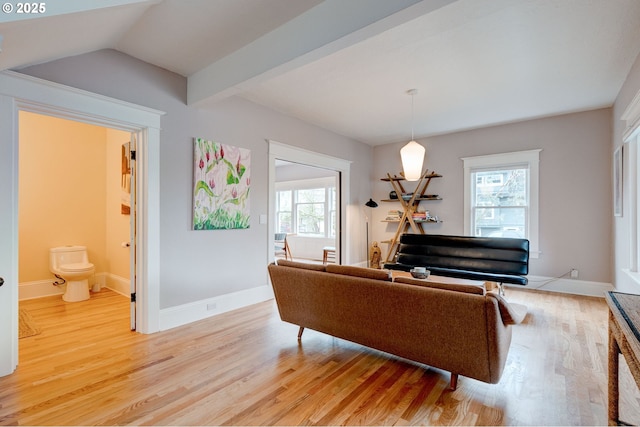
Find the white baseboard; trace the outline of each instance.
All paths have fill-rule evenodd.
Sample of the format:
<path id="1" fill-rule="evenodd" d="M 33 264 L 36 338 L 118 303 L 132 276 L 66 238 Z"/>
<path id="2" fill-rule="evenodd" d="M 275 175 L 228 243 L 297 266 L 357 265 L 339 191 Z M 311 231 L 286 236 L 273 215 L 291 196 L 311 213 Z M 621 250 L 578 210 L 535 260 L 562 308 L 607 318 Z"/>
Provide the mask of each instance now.
<path id="1" fill-rule="evenodd" d="M 56 286 L 52 284 L 56 279 L 54 278 L 49 280 L 42 280 L 19 283 L 19 300 L 26 300 L 39 298 L 56 295 L 62 295 L 65 289 L 64 286 Z"/>
<path id="2" fill-rule="evenodd" d="M 104 287 L 106 287 L 113 291 L 129 298 L 131 294 L 131 283 L 129 278 L 125 278 L 120 276 L 108 273 L 105 273 L 106 278 Z"/>
<path id="3" fill-rule="evenodd" d="M 271 285 L 266 285 L 225 295 L 168 308 L 160 310 L 160 331 L 165 330 L 180 326 L 216 315 L 271 299 L 274 297 Z"/>
<path id="4" fill-rule="evenodd" d="M 19 300 L 25 300 L 57 295 L 62 295 L 66 289 L 66 285 L 56 286 L 52 284 L 59 279 L 53 277 L 49 279 L 19 283 Z M 89 284 L 92 288 L 94 284 L 98 284 L 102 288 L 106 286 L 108 273 L 97 273 L 91 278 L 89 278 Z"/>
<path id="5" fill-rule="evenodd" d="M 587 281 L 564 278 L 557 279 L 549 277 L 537 276 L 528 275 L 528 284 L 523 288 L 528 289 L 540 290 L 588 296 L 604 297 L 605 293 L 614 290 L 612 283 Z M 505 284 L 506 287 L 521 288 L 522 286 Z"/>

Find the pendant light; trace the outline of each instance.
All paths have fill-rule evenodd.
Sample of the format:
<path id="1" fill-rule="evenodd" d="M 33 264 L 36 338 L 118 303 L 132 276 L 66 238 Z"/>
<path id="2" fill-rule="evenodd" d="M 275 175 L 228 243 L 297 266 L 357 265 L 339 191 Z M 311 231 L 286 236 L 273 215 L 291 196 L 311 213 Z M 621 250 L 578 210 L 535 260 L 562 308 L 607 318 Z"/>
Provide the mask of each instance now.
<path id="1" fill-rule="evenodd" d="M 407 94 L 411 95 L 412 103 L 411 141 L 404 146 L 400 151 L 403 169 L 404 178 L 408 181 L 416 181 L 421 178 L 425 152 L 425 148 L 414 140 L 414 96 L 418 93 L 417 89 L 412 89 L 407 91 Z"/>

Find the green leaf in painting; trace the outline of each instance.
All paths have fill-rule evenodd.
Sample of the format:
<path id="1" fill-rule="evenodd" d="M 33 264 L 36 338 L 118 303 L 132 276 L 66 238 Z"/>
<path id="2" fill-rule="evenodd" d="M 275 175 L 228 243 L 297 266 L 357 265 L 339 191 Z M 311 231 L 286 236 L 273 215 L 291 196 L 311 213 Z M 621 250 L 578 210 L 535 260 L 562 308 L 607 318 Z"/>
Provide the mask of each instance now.
<path id="1" fill-rule="evenodd" d="M 235 184 L 237 184 L 239 183 L 239 179 L 238 178 L 233 172 L 233 170 L 228 170 L 227 173 L 227 181 L 226 179 L 227 185 Z"/>
<path id="2" fill-rule="evenodd" d="M 214 197 L 214 193 L 213 192 L 208 185 L 208 184 L 201 180 L 196 183 L 194 194 L 197 194 L 199 190 L 204 190 L 210 197 Z"/>

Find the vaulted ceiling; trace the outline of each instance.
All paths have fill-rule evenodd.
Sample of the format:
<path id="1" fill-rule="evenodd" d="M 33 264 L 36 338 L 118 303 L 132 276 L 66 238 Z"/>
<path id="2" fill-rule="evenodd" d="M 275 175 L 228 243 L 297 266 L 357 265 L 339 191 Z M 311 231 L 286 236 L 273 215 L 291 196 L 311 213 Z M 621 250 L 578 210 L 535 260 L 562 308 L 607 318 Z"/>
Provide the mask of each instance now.
<path id="1" fill-rule="evenodd" d="M 371 145 L 402 141 L 410 137 L 412 129 L 419 137 L 611 106 L 640 49 L 640 0 L 100 0 L 67 0 L 43 3 L 46 10 L 40 14 L 5 10 L 0 16 L 0 70 L 14 69 L 106 48 L 111 48 L 188 77 L 188 104 L 205 109 L 227 97 L 236 95 Z M 412 101 L 406 90 L 419 89 Z"/>

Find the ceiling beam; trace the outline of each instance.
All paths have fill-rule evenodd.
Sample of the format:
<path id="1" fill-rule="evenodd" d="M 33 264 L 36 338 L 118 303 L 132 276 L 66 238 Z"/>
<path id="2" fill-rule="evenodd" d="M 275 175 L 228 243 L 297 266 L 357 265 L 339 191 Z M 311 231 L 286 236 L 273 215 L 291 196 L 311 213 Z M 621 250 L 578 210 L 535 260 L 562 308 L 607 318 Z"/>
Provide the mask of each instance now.
<path id="1" fill-rule="evenodd" d="M 238 93 L 255 84 L 311 62 L 338 51 L 408 21 L 452 3 L 457 0 L 325 0 L 320 4 L 249 44 L 188 77 L 187 100 L 189 105 L 202 106 Z"/>

